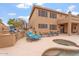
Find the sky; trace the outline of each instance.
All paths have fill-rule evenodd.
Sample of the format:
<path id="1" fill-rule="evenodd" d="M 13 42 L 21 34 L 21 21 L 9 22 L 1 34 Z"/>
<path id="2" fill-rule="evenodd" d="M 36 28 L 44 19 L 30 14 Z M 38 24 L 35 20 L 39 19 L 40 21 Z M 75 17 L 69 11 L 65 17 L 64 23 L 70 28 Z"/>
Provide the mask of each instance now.
<path id="1" fill-rule="evenodd" d="M 79 3 L 41 3 L 37 2 L 39 3 L 0 3 L 0 18 L 2 19 L 3 23 L 7 25 L 8 20 L 11 18 L 22 18 L 27 21 L 25 22 L 28 22 L 28 19 L 32 10 L 32 8 L 33 4 L 34 4 L 46 7 L 46 8 L 50 8 L 55 10 L 67 13 L 69 11 L 71 11 L 73 15 L 75 15 L 79 14 L 79 6 L 78 8 L 79 4 Z"/>

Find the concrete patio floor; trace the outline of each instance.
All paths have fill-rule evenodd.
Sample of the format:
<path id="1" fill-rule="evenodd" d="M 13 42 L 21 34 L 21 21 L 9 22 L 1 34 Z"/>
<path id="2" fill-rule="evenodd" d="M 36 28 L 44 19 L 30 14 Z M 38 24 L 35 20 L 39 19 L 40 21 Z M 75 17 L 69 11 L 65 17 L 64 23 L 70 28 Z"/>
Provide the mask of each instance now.
<path id="1" fill-rule="evenodd" d="M 27 38 L 25 37 L 17 41 L 15 45 L 11 47 L 4 48 L 0 48 L 0 56 L 41 56 L 45 50 L 49 49 L 50 48 L 59 48 L 66 49 L 75 50 L 79 50 L 79 47 L 69 46 L 65 46 L 57 44 L 51 40 L 56 39 L 62 39 L 69 40 L 75 42 L 78 46 L 79 44 L 79 35 L 74 35 L 70 36 L 66 35 L 58 35 L 60 36 L 47 37 L 41 38 L 41 40 L 29 42 L 25 39 Z"/>

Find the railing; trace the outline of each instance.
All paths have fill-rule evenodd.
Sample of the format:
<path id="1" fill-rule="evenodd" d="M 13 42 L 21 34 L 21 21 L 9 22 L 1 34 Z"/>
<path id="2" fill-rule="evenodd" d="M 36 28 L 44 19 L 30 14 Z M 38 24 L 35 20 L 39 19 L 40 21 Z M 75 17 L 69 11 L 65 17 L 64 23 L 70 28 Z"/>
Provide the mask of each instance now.
<path id="1" fill-rule="evenodd" d="M 62 20 L 66 20 L 70 18 L 68 17 L 60 17 L 57 19 Z"/>
<path id="2" fill-rule="evenodd" d="M 67 17 L 63 17 L 65 18 L 59 18 L 58 21 L 66 21 L 70 19 Z"/>
<path id="3" fill-rule="evenodd" d="M 69 20 L 69 17 L 65 17 L 57 19 L 60 21 L 63 20 L 61 21 L 72 20 L 79 21 L 79 17 L 71 17 Z"/>
<path id="4" fill-rule="evenodd" d="M 79 21 L 79 17 L 71 17 L 71 20 Z"/>

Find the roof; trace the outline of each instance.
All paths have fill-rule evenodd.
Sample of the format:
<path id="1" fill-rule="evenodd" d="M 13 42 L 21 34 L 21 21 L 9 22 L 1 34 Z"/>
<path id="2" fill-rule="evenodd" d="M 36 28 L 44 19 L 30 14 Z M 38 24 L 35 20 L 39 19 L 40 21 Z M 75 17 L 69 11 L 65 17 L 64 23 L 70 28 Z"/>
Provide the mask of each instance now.
<path id="1" fill-rule="evenodd" d="M 29 20 L 30 20 L 33 13 L 35 9 L 36 8 L 45 10 L 58 13 L 65 15 L 69 15 L 66 13 L 58 11 L 48 8 L 42 6 L 34 5 L 33 6 L 32 11 L 30 15 Z M 76 16 L 71 14 L 72 17 L 79 17 L 79 16 Z"/>

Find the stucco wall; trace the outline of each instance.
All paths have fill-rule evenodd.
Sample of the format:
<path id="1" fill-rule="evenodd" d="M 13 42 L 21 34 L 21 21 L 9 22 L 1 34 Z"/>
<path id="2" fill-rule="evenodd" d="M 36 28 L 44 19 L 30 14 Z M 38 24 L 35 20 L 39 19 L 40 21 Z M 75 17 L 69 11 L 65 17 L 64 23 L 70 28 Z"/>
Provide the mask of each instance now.
<path id="1" fill-rule="evenodd" d="M 50 31 L 49 28 L 45 29 L 40 29 L 38 28 L 38 24 L 49 24 L 47 25 L 53 24 L 57 25 L 57 19 L 50 18 L 49 13 L 50 15 L 50 11 L 48 11 L 48 17 L 44 17 L 38 16 L 38 9 L 36 7 L 30 19 L 30 22 L 29 23 L 31 27 L 32 25 L 33 29 L 34 27 L 37 33 L 39 32 L 46 33 Z M 58 31 L 56 30 L 51 30 L 54 31 Z"/>
<path id="2" fill-rule="evenodd" d="M 16 36 L 17 40 L 18 40 L 24 37 L 25 36 L 25 32 L 17 32 L 16 34 L 15 32 Z"/>
<path id="3" fill-rule="evenodd" d="M 0 35 L 0 48 L 5 47 L 12 46 L 16 43 L 16 39 L 15 34 L 4 34 Z"/>
<path id="4" fill-rule="evenodd" d="M 6 47 L 13 46 L 17 41 L 25 36 L 25 32 L 23 32 L 11 33 L 7 31 L 2 31 L 4 32 L 0 32 L 0 48 Z"/>
<path id="5" fill-rule="evenodd" d="M 32 28 L 34 28 L 37 33 L 41 32 L 42 33 L 48 33 L 50 31 L 49 27 L 45 29 L 42 29 L 38 28 L 38 24 L 49 24 L 47 25 L 53 24 L 57 25 L 57 30 L 51 30 L 54 31 L 60 31 L 59 25 L 62 24 L 68 23 L 67 24 L 69 25 L 65 25 L 64 28 L 64 32 L 69 33 L 67 34 L 71 35 L 71 25 L 72 27 L 71 23 L 78 23 L 79 25 L 79 19 L 78 21 L 79 17 L 79 16 L 75 16 L 71 14 L 66 14 L 61 12 L 53 11 L 53 10 L 51 11 L 57 13 L 57 18 L 56 19 L 50 18 L 50 14 L 51 10 L 46 8 L 45 9 L 42 7 L 37 6 L 37 7 L 34 8 L 34 10 L 32 10 L 33 12 L 29 20 L 30 20 L 29 23 Z M 47 10 L 48 14 L 48 17 L 44 17 L 38 16 L 38 12 L 39 8 L 41 10 Z M 78 29 L 77 30 L 78 32 Z"/>

